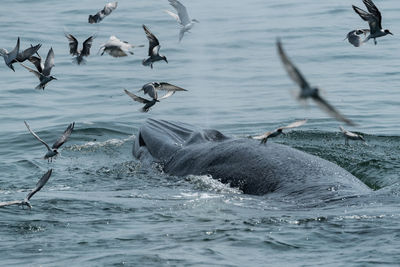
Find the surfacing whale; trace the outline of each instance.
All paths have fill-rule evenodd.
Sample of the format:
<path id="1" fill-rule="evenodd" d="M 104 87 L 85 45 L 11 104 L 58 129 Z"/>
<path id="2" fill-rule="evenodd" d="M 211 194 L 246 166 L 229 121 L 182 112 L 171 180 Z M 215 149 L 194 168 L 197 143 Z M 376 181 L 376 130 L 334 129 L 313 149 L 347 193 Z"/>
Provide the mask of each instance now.
<path id="1" fill-rule="evenodd" d="M 212 177 L 239 189 L 247 194 L 262 195 L 270 193 L 278 194 L 284 197 L 292 196 L 298 198 L 317 198 L 324 201 L 356 196 L 368 193 L 372 190 L 351 174 L 335 164 L 323 159 L 292 148 L 287 146 L 270 142 L 266 145 L 260 145 L 259 141 L 246 138 L 234 138 L 228 137 L 216 130 L 208 129 L 201 129 L 185 123 L 148 119 L 137 134 L 133 149 L 133 155 L 137 158 L 144 161 L 152 161 L 160 163 L 166 173 L 177 176 L 196 175 L 211 175 Z"/>

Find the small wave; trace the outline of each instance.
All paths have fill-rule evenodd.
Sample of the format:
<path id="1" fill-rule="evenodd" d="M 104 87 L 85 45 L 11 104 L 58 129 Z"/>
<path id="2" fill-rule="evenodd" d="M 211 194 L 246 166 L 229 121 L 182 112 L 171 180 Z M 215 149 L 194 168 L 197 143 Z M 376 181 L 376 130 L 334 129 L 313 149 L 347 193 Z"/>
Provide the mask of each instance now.
<path id="1" fill-rule="evenodd" d="M 121 146 L 127 142 L 133 140 L 134 140 L 135 136 L 133 135 L 127 138 L 123 139 L 114 139 L 116 138 L 111 139 L 101 142 L 94 141 L 90 141 L 84 144 L 80 145 L 73 145 L 66 148 L 70 149 L 72 151 L 78 151 L 87 150 L 94 151 L 98 149 L 100 149 L 104 147 L 110 147 L 108 146 L 114 147 Z"/>
<path id="2" fill-rule="evenodd" d="M 215 179 L 213 179 L 211 175 L 203 175 L 199 176 L 193 175 L 188 175 L 185 179 L 196 186 L 197 189 L 204 190 L 221 193 L 234 194 L 242 194 L 242 191 L 237 188 L 233 188 L 228 185 L 229 184 L 224 184 L 219 181 Z"/>

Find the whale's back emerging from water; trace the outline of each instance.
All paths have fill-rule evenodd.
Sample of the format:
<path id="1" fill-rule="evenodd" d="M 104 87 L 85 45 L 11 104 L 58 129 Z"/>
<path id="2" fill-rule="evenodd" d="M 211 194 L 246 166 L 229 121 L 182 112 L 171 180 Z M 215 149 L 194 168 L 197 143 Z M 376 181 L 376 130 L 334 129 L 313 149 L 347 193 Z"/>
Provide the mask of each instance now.
<path id="1" fill-rule="evenodd" d="M 308 194 L 317 195 L 319 199 L 326 200 L 363 194 L 371 191 L 368 187 L 348 172 L 335 164 L 320 158 L 280 144 L 275 144 L 271 142 L 266 145 L 260 145 L 259 141 L 245 138 L 241 139 L 230 138 L 215 130 L 203 130 L 188 124 L 149 119 L 140 129 L 137 135 L 133 149 L 133 153 L 136 158 L 150 160 L 161 163 L 165 172 L 172 175 L 183 176 L 191 174 L 196 175 L 203 175 L 208 174 L 224 183 L 228 183 L 232 186 L 240 188 L 244 193 L 261 195 L 273 192 L 288 196 L 300 197 Z"/>

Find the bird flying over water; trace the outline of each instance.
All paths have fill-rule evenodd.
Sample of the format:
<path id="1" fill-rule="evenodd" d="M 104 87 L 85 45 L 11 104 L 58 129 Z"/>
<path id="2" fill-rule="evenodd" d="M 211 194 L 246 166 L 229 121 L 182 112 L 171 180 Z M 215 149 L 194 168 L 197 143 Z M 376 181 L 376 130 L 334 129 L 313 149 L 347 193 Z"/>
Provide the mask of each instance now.
<path id="1" fill-rule="evenodd" d="M 47 150 L 48 150 L 43 159 L 47 159 L 48 161 L 52 161 L 52 158 L 58 155 L 59 154 L 58 149 L 59 148 L 67 141 L 71 134 L 74 128 L 74 122 L 69 125 L 62 135 L 62 136 L 57 139 L 55 143 L 51 147 L 44 141 L 33 131 L 31 129 L 29 125 L 25 120 L 24 122 L 29 132 L 39 141 L 44 145 L 46 146 Z"/>
<path id="2" fill-rule="evenodd" d="M 149 66 L 153 69 L 153 63 L 160 60 L 164 60 L 167 64 L 168 63 L 167 58 L 163 55 L 159 54 L 160 46 L 158 39 L 150 31 L 145 25 L 142 25 L 144 30 L 146 34 L 147 40 L 148 38 L 149 42 L 148 58 L 143 60 L 142 63 L 145 66 Z"/>
<path id="3" fill-rule="evenodd" d="M 30 199 L 33 198 L 31 197 L 41 190 L 44 185 L 46 184 L 50 177 L 52 173 L 52 169 L 51 169 L 45 173 L 37 183 L 34 189 L 30 191 L 24 200 L 19 200 L 7 202 L 0 202 L 0 207 L 3 207 L 13 205 L 25 205 L 29 207 L 29 208 L 33 208 L 32 207 L 30 203 Z"/>
<path id="4" fill-rule="evenodd" d="M 4 59 L 6 65 L 15 72 L 15 70 L 12 64 L 15 62 L 19 53 L 20 42 L 20 38 L 18 36 L 16 47 L 15 45 L 14 49 L 9 52 L 6 49 L 2 48 L 0 50 L 0 54 Z"/>
<path id="5" fill-rule="evenodd" d="M 160 100 L 167 98 L 173 95 L 177 90 L 167 90 L 167 93 L 160 98 L 157 97 L 157 93 L 155 91 L 151 90 L 148 91 L 148 93 L 151 97 L 151 95 L 156 96 L 156 98 L 153 98 L 150 100 L 140 97 L 132 93 L 125 89 L 124 88 L 124 92 L 134 100 L 134 101 L 145 104 L 141 110 L 143 112 L 148 112 L 152 106 L 153 106 L 158 102 L 160 102 Z M 144 90 L 146 94 L 147 89 L 146 92 L 145 90 Z"/>
<path id="6" fill-rule="evenodd" d="M 171 91 L 175 93 L 177 91 L 187 91 L 187 90 L 177 86 L 164 82 L 151 82 L 144 85 L 143 86 L 139 91 L 144 91 L 144 94 L 147 94 L 154 99 L 158 99 L 158 97 L 157 90 L 168 91 L 168 92 Z"/>
<path id="7" fill-rule="evenodd" d="M 118 2 L 109 2 L 111 3 L 107 3 L 102 10 L 98 12 L 94 15 L 89 15 L 88 22 L 91 24 L 95 23 L 99 23 L 101 21 L 107 16 L 114 10 L 118 7 L 117 6 Z"/>
<path id="8" fill-rule="evenodd" d="M 338 120 L 344 122 L 349 125 L 356 125 L 352 121 L 348 119 L 338 112 L 336 109 L 320 96 L 318 87 L 311 87 L 300 72 L 292 63 L 288 58 L 285 53 L 282 46 L 282 45 L 279 39 L 277 42 L 278 53 L 283 64 L 290 78 L 299 86 L 301 90 L 298 96 L 298 100 L 306 100 L 309 98 L 313 99 L 318 105 L 330 115 L 334 117 Z"/>
<path id="9" fill-rule="evenodd" d="M 354 10 L 363 20 L 368 22 L 370 29 L 370 33 L 367 37 L 363 42 L 366 42 L 373 37 L 375 45 L 377 44 L 376 38 L 384 36 L 388 34 L 394 35 L 387 29 L 383 30 L 382 27 L 382 17 L 380 12 L 373 2 L 371 1 L 373 0 L 363 0 L 363 2 L 367 8 L 370 13 L 367 12 L 353 5 L 352 6 Z"/>
<path id="10" fill-rule="evenodd" d="M 339 126 L 339 128 L 343 134 L 343 135 L 345 138 L 345 144 L 348 145 L 349 145 L 349 139 L 352 140 L 360 140 L 364 142 L 365 142 L 365 140 L 362 135 L 351 132 L 346 130 L 341 126 Z"/>
<path id="11" fill-rule="evenodd" d="M 40 84 L 35 87 L 35 89 L 42 89 L 44 90 L 48 82 L 52 81 L 53 80 L 58 80 L 54 76 L 50 75 L 51 70 L 54 65 L 54 52 L 52 48 L 51 47 L 47 55 L 44 65 L 42 65 L 42 64 L 40 56 L 38 57 L 33 56 L 28 59 L 34 64 L 37 69 L 38 70 L 35 70 L 21 63 L 20 64 L 39 78 Z"/>
<path id="12" fill-rule="evenodd" d="M 90 49 L 94 40 L 95 36 L 91 36 L 88 38 L 83 42 L 83 46 L 81 50 L 78 49 L 78 40 L 71 34 L 65 34 L 66 38 L 68 39 L 69 43 L 70 54 L 73 56 L 77 56 L 73 60 L 79 65 L 83 62 L 84 64 L 84 58 L 82 57 L 86 57 L 90 55 Z"/>
<path id="13" fill-rule="evenodd" d="M 308 120 L 301 120 L 292 123 L 286 126 L 282 127 L 280 127 L 272 131 L 267 132 L 262 135 L 258 136 L 252 137 L 254 139 L 261 140 L 261 144 L 265 144 L 267 142 L 268 138 L 276 137 L 283 133 L 283 130 L 297 127 L 304 125 L 307 121 Z"/>
<path id="14" fill-rule="evenodd" d="M 360 35 L 364 34 L 364 36 L 367 36 L 365 35 L 371 31 L 368 29 L 357 29 L 349 32 L 344 40 L 346 40 L 347 39 L 349 43 L 356 47 L 358 47 L 362 45 L 363 44 L 362 37 L 361 39 Z"/>
<path id="15" fill-rule="evenodd" d="M 169 0 L 170 5 L 175 8 L 178 14 L 172 12 L 168 10 L 164 11 L 178 21 L 181 27 L 179 34 L 179 41 L 181 41 L 183 37 L 185 32 L 189 32 L 193 27 L 195 23 L 199 23 L 199 21 L 195 19 L 190 19 L 187 11 L 186 7 L 177 0 Z"/>
<path id="16" fill-rule="evenodd" d="M 105 53 L 109 53 L 108 54 L 114 57 L 121 57 L 128 56 L 128 53 L 132 55 L 134 54 L 132 50 L 135 46 L 125 41 L 122 41 L 115 36 L 111 36 L 107 42 L 101 45 L 99 52 L 101 52 L 101 56 Z M 135 47 L 143 47 L 143 45 L 139 45 Z"/>

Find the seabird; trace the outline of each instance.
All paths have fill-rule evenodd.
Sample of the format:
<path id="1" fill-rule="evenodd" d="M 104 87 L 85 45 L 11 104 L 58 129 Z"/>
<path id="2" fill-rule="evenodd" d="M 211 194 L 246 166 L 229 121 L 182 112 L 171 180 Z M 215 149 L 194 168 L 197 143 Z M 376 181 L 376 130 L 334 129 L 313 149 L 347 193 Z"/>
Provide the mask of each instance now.
<path id="1" fill-rule="evenodd" d="M 174 93 L 177 91 L 187 91 L 187 90 L 177 86 L 164 82 L 151 82 L 144 85 L 143 86 L 139 91 L 144 91 L 144 94 L 147 94 L 154 99 L 158 99 L 157 90 L 169 91 L 173 91 Z"/>
<path id="2" fill-rule="evenodd" d="M 83 46 L 81 50 L 78 50 L 78 40 L 71 34 L 65 34 L 65 35 L 69 42 L 70 53 L 72 56 L 76 56 L 73 60 L 79 65 L 83 62 L 84 64 L 84 58 L 82 57 L 86 57 L 90 55 L 90 49 L 92 45 L 93 41 L 95 37 L 91 36 L 88 38 L 83 42 Z"/>
<path id="3" fill-rule="evenodd" d="M 29 192 L 27 196 L 26 196 L 24 200 L 19 200 L 7 202 L 0 202 L 0 207 L 3 207 L 13 205 L 25 205 L 29 207 L 31 209 L 32 207 L 29 200 L 33 197 L 32 196 L 42 189 L 42 187 L 46 184 L 50 177 L 52 173 L 52 169 L 51 169 L 45 173 L 40 179 L 37 183 L 34 189 Z"/>
<path id="4" fill-rule="evenodd" d="M 179 41 L 181 41 L 183 37 L 185 32 L 189 32 L 193 27 L 195 23 L 199 23 L 199 21 L 195 19 L 190 19 L 187 11 L 186 7 L 177 0 L 169 0 L 170 5 L 174 7 L 178 14 L 172 12 L 168 10 L 164 11 L 178 21 L 177 22 L 181 25 L 181 29 L 179 35 Z"/>
<path id="5" fill-rule="evenodd" d="M 152 69 L 153 67 L 153 63 L 160 60 L 164 60 L 167 64 L 168 63 L 167 58 L 163 55 L 159 54 L 160 46 L 158 39 L 150 31 L 145 25 L 142 25 L 145 32 L 148 40 L 149 40 L 149 45 L 148 58 L 143 60 L 142 64 L 145 66 L 149 66 L 149 64 Z"/>
<path id="6" fill-rule="evenodd" d="M 124 92 L 134 100 L 134 101 L 145 104 L 141 110 L 143 112 L 148 112 L 152 106 L 156 104 L 160 100 L 167 98 L 173 95 L 176 92 L 173 90 L 169 90 L 165 95 L 160 98 L 152 98 L 152 100 L 149 100 L 138 96 L 132 93 L 125 89 L 124 88 Z M 156 95 L 157 97 L 157 94 Z"/>
<path id="7" fill-rule="evenodd" d="M 258 136 L 252 137 L 254 139 L 261 140 L 261 144 L 265 144 L 267 142 L 268 138 L 276 137 L 283 133 L 283 130 L 297 127 L 304 125 L 307 121 L 308 120 L 301 120 L 292 123 L 286 126 L 282 127 L 280 127 L 272 131 L 267 132 L 262 135 Z"/>
<path id="8" fill-rule="evenodd" d="M 107 3 L 102 10 L 98 12 L 94 15 L 89 15 L 88 22 L 91 24 L 95 23 L 99 23 L 101 21 L 107 16 L 115 9 L 117 8 L 117 6 L 118 2 L 109 2 L 111 3 Z"/>
<path id="9" fill-rule="evenodd" d="M 2 48 L 0 50 L 0 54 L 4 59 L 6 65 L 15 72 L 15 70 L 12 64 L 16 62 L 17 57 L 19 53 L 20 42 L 20 38 L 18 37 L 16 46 L 15 47 L 12 51 L 8 52 L 6 49 Z"/>
<path id="10" fill-rule="evenodd" d="M 33 68 L 28 67 L 21 63 L 20 64 L 39 78 L 40 82 L 41 83 L 34 88 L 37 89 L 42 89 L 44 90 L 48 82 L 52 80 L 58 80 L 55 77 L 50 75 L 51 70 L 54 65 L 54 52 L 52 48 L 48 52 L 44 65 L 42 65 L 40 55 L 39 57 L 35 57 L 33 56 L 28 59 L 34 64 L 37 69 L 37 70 L 31 69 Z"/>
<path id="11" fill-rule="evenodd" d="M 48 151 L 45 155 L 43 159 L 47 159 L 48 161 L 52 161 L 52 158 L 58 155 L 59 154 L 58 149 L 60 147 L 65 143 L 71 134 L 74 128 L 74 122 L 69 125 L 62 135 L 62 136 L 57 139 L 55 143 L 51 147 L 39 137 L 36 133 L 32 131 L 29 125 L 25 120 L 24 122 L 29 132 L 39 141 L 44 145 L 45 145 Z"/>
<path id="12" fill-rule="evenodd" d="M 365 140 L 362 135 L 357 134 L 346 130 L 341 126 L 339 126 L 339 128 L 343 134 L 343 135 L 345 138 L 345 144 L 348 145 L 349 145 L 349 139 L 354 140 L 360 140 L 364 142 L 365 142 Z"/>
<path id="13" fill-rule="evenodd" d="M 331 105 L 326 101 L 319 95 L 319 87 L 311 87 L 300 72 L 291 62 L 286 55 L 281 44 L 280 39 L 277 42 L 278 53 L 283 64 L 290 77 L 294 82 L 298 84 L 301 90 L 298 96 L 298 100 L 306 100 L 311 97 L 318 105 L 330 115 L 334 117 L 338 120 L 346 123 L 346 124 L 354 126 L 355 124 L 350 120 L 346 118 L 341 114 Z"/>
<path id="14" fill-rule="evenodd" d="M 384 36 L 388 34 L 394 35 L 387 29 L 383 30 L 381 22 L 382 22 L 382 17 L 380 12 L 373 2 L 371 1 L 373 0 L 363 0 L 363 2 L 367 8 L 370 13 L 367 12 L 353 5 L 352 6 L 354 10 L 363 20 L 368 22 L 370 29 L 370 33 L 367 37 L 363 42 L 366 42 L 373 37 L 375 45 L 377 44 L 376 38 Z"/>
<path id="15" fill-rule="evenodd" d="M 358 47 L 362 45 L 363 44 L 362 37 L 361 39 L 360 35 L 364 34 L 364 36 L 367 36 L 365 35 L 371 31 L 368 29 L 357 29 L 349 32 L 344 40 L 348 39 L 349 43 L 356 47 Z"/>
<path id="16" fill-rule="evenodd" d="M 101 45 L 99 52 L 103 52 L 101 54 L 102 56 L 105 52 L 109 54 L 114 57 L 123 57 L 128 55 L 128 53 L 132 55 L 135 54 L 129 49 L 133 49 L 135 46 L 125 41 L 122 41 L 115 36 L 111 36 L 107 42 Z M 139 45 L 136 47 L 142 47 L 145 45 Z"/>

